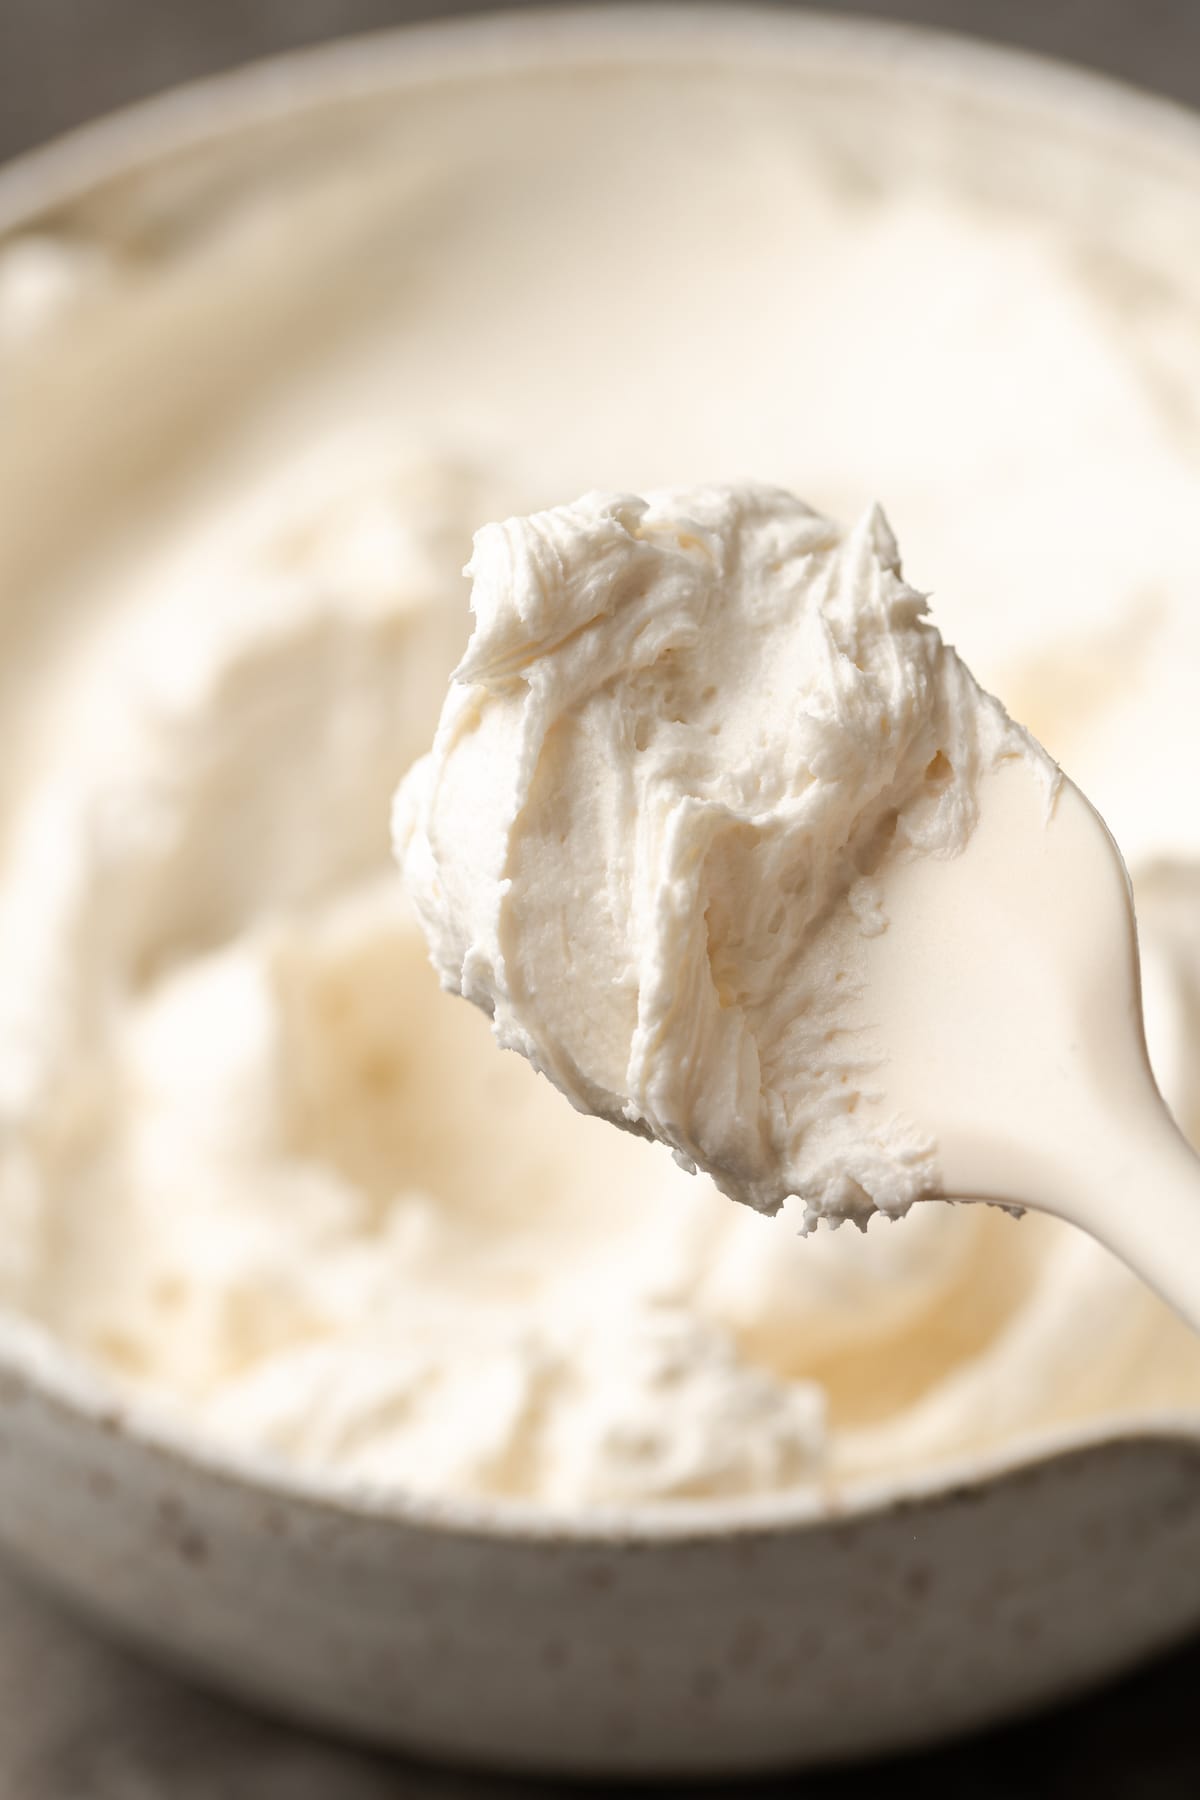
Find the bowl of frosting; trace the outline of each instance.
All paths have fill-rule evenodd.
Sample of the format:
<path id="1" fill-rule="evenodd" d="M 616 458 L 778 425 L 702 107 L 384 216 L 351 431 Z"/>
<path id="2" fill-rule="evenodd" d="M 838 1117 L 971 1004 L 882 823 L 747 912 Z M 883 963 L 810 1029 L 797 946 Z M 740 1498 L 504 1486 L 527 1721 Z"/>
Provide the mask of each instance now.
<path id="1" fill-rule="evenodd" d="M 465 566 L 477 526 L 588 491 L 736 479 L 780 485 L 848 518 L 884 499 L 915 586 L 933 590 L 939 627 L 1098 803 L 1132 865 L 1153 1067 L 1183 1130 L 1200 1133 L 1200 833 L 1190 798 L 1199 657 L 1200 129 L 1187 115 L 1087 76 L 914 31 L 749 11 L 627 9 L 451 22 L 309 53 L 159 100 L 30 157 L 0 176 L 0 693 L 8 751 L 0 775 L 0 1543 L 75 1603 L 169 1662 L 311 1725 L 483 1766 L 590 1774 L 733 1773 L 885 1752 L 981 1726 L 1079 1690 L 1186 1635 L 1200 1611 L 1200 1345 L 1097 1243 L 1048 1219 L 944 1205 L 802 1237 L 799 1202 L 772 1220 L 733 1205 L 656 1146 L 574 1113 L 520 1057 L 497 1054 L 484 1017 L 443 997 L 389 849 L 390 796 L 429 741 L 470 624 Z"/>

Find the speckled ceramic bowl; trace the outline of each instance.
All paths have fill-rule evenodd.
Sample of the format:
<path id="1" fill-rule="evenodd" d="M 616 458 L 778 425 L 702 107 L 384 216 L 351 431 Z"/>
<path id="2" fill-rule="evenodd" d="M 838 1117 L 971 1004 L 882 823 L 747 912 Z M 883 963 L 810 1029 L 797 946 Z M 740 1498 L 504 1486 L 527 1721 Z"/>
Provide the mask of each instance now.
<path id="1" fill-rule="evenodd" d="M 599 1773 L 749 1771 L 912 1746 L 1044 1704 L 1128 1665 L 1200 1625 L 1200 1420 L 1124 1420 L 925 1477 L 875 1483 L 848 1496 L 606 1517 L 553 1526 L 529 1510 L 420 1503 L 395 1493 L 347 1493 L 261 1462 L 237 1461 L 120 1401 L 31 1325 L 0 1320 L 0 1540 L 61 1592 L 132 1640 L 215 1683 L 300 1719 L 387 1744 L 498 1767 Z M 1200 126 L 1170 109 L 1062 70 L 907 31 L 741 11 L 668 14 L 637 10 L 495 20 L 417 30 L 299 57 L 170 97 L 49 149 L 0 177 L 0 233 L 33 229 L 151 242 L 181 265 L 204 254 L 204 230 L 178 232 L 178 219 L 218 219 L 229 195 L 358 157 L 403 109 L 434 108 L 442 122 L 483 95 L 502 120 L 508 94 L 603 62 L 618 87 L 689 71 L 770 83 L 799 108 L 840 97 L 860 118 L 903 102 L 919 158 L 922 119 L 965 121 L 982 170 L 1019 164 L 1090 208 L 1101 191 L 1136 239 L 1141 199 L 1151 190 L 1177 208 L 1179 253 L 1200 241 Z M 115 507 L 153 464 L 152 445 L 93 483 L 86 444 L 71 437 L 52 464 L 78 506 Z M 180 329 L 205 327 L 181 302 Z M 46 394 L 69 420 L 70 396 Z"/>

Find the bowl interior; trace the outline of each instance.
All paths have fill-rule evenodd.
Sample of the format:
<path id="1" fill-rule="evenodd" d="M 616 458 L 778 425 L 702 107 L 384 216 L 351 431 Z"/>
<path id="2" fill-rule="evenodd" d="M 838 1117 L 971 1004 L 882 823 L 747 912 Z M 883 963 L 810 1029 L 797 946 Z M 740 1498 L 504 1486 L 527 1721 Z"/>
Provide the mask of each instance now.
<path id="1" fill-rule="evenodd" d="M 1200 559 L 1181 499 L 1200 467 L 1200 345 L 1190 327 L 1200 305 L 1200 268 L 1185 249 L 1200 229 L 1200 139 L 1187 121 L 1101 84 L 912 34 L 747 14 L 624 13 L 415 32 L 292 62 L 170 101 L 27 162 L 0 192 L 10 235 L 67 245 L 84 274 L 57 327 L 29 338 L 4 370 L 0 489 L 8 496 L 0 562 L 0 705 L 32 756 L 38 744 L 34 671 L 81 659 L 123 594 L 151 592 L 330 442 L 390 442 L 485 487 L 490 513 L 524 510 L 592 486 L 635 488 L 736 474 L 782 483 L 843 516 L 882 496 L 899 530 L 914 581 L 938 580 L 938 619 L 986 683 L 1014 696 L 1102 807 L 1134 856 L 1174 844 L 1176 797 L 1153 802 L 1156 748 L 1130 739 L 1115 756 L 1103 719 L 1040 697 L 1066 643 L 1119 632 L 1133 595 L 1200 582 Z M 1005 1400 L 1005 1357 L 983 1359 L 980 1394 L 1001 1408 L 1004 1455 L 1043 1454 L 1067 1435 L 1200 1405 L 1200 1368 L 1159 1306 L 1117 1283 L 1127 1318 L 1112 1369 L 1144 1361 L 1152 1377 L 1077 1384 L 1059 1401 Z M 37 1378 L 100 1410 L 113 1401 L 40 1344 Z M 841 1502 L 873 1505 L 928 1482 L 918 1462 L 888 1482 L 847 1483 Z M 439 699 L 433 682 L 411 722 L 414 755 Z M 0 808 L 20 799 L 22 762 L 0 773 Z M 30 1356 L 37 1323 L 6 1336 L 14 1361 Z M 1106 429 L 1133 412 L 1145 430 L 1135 445 Z M 828 1495 L 788 1501 L 794 1518 L 818 1516 Z M 968 1467 L 995 1467 L 995 1443 L 971 1447 Z M 254 1481 L 288 1484 L 278 1467 L 250 1461 Z M 403 1496 L 358 1494 L 365 1507 L 410 1506 Z M 1134 466 L 1140 487 L 1150 511 L 1125 505 Z M 465 615 L 438 652 L 448 669 Z M 150 1408 L 138 1429 L 173 1435 Z"/>

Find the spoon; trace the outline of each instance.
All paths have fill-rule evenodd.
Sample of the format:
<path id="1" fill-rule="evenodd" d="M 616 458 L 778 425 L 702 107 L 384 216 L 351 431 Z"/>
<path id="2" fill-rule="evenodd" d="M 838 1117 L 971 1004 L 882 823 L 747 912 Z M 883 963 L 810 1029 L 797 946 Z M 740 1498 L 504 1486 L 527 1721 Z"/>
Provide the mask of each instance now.
<path id="1" fill-rule="evenodd" d="M 888 1101 L 928 1132 L 938 1146 L 939 1197 L 1016 1204 L 1055 1215 L 1095 1236 L 1159 1293 L 1187 1322 L 1200 1331 L 1200 1159 L 1184 1140 L 1156 1086 L 1146 1051 L 1132 893 L 1123 860 L 1105 824 L 1078 788 L 1064 777 L 1049 802 L 1044 781 L 1022 758 L 1004 762 L 980 783 L 978 821 L 962 854 L 948 861 L 921 857 L 894 865 L 884 880 L 885 931 L 868 941 L 865 989 L 887 1058 L 883 1079 Z"/>

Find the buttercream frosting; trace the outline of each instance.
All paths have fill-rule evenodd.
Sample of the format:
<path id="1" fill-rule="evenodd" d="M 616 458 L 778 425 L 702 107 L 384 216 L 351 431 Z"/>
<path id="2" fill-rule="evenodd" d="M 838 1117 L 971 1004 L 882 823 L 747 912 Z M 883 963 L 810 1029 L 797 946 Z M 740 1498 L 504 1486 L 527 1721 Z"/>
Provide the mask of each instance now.
<path id="1" fill-rule="evenodd" d="M 579 1108 L 667 1143 L 686 1169 L 702 1168 L 728 1194 L 768 1213 L 799 1194 L 811 1219 L 897 1215 L 937 1186 L 935 1145 L 886 1102 L 886 1082 L 863 991 L 863 938 L 885 929 L 880 880 L 894 857 L 951 857 L 965 846 L 975 820 L 978 779 L 1005 758 L 1026 757 L 1053 780 L 1050 760 L 978 684 L 929 619 L 925 598 L 903 579 L 895 538 L 877 506 L 848 532 L 778 488 L 714 486 L 636 496 L 609 493 L 479 530 L 470 567 L 474 631 L 444 706 L 432 752 L 406 778 L 395 807 L 396 850 L 442 982 L 492 1015 L 498 1042 L 522 1053 Z"/>

